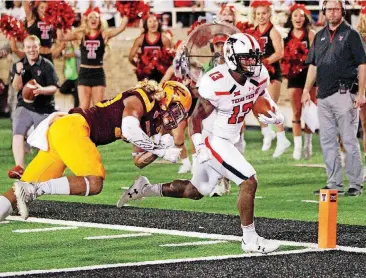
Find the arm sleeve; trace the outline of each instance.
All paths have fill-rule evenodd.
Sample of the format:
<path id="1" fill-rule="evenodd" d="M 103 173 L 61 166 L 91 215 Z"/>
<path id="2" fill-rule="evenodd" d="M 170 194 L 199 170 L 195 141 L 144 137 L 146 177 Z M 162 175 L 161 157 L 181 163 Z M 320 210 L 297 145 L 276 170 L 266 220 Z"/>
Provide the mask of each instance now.
<path id="1" fill-rule="evenodd" d="M 357 31 L 353 30 L 352 30 L 350 34 L 348 42 L 349 42 L 351 49 L 352 56 L 353 56 L 355 60 L 357 65 L 364 64 L 366 63 L 366 48 L 365 43 L 362 38 L 360 34 Z"/>

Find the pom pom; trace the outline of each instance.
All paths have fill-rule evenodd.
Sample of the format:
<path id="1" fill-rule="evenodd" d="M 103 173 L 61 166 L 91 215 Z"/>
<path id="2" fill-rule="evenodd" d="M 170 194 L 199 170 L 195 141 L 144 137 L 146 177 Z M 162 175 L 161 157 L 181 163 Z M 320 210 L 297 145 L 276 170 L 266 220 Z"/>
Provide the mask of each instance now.
<path id="1" fill-rule="evenodd" d="M 62 30 L 70 29 L 75 19 L 75 13 L 72 7 L 64 1 L 48 1 L 48 6 L 45 15 L 44 20 L 47 24 L 52 25 L 54 29 L 64 29 Z"/>
<path id="2" fill-rule="evenodd" d="M 165 74 L 166 70 L 172 65 L 175 55 L 175 51 L 172 49 L 168 49 L 164 48 L 160 50 L 158 49 L 144 51 L 144 53 L 138 55 L 139 62 L 137 63 L 136 74 L 139 80 L 142 80 L 149 77 L 154 69 L 158 70 L 160 73 Z"/>
<path id="3" fill-rule="evenodd" d="M 116 1 L 116 7 L 117 11 L 121 14 L 122 17 L 126 15 L 129 19 L 129 24 L 133 24 L 136 21 L 142 18 L 143 19 L 147 19 L 149 15 L 150 9 L 150 7 L 143 2 L 145 1 L 139 0 L 135 1 Z"/>
<path id="4" fill-rule="evenodd" d="M 292 77 L 297 75 L 303 71 L 307 66 L 305 63 L 309 51 L 306 47 L 300 40 L 296 38 L 292 38 L 286 45 L 284 51 L 284 56 L 281 62 L 281 68 L 285 76 Z"/>
<path id="5" fill-rule="evenodd" d="M 253 31 L 254 25 L 248 22 L 249 21 L 245 22 L 242 22 L 240 21 L 236 23 L 236 27 L 243 33 L 251 34 L 255 31 Z"/>
<path id="6" fill-rule="evenodd" d="M 28 35 L 25 29 L 24 23 L 23 22 L 18 20 L 11 16 L 5 14 L 1 16 L 0 23 L 0 32 L 2 32 L 6 37 L 10 37 L 14 38 L 18 41 L 22 42 L 27 36 Z"/>

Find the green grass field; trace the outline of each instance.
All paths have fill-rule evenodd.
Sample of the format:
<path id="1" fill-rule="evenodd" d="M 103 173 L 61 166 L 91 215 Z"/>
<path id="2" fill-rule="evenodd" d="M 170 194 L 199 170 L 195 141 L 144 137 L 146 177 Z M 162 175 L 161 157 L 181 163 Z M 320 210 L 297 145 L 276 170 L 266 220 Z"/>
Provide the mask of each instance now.
<path id="1" fill-rule="evenodd" d="M 316 134 L 313 139 L 313 156 L 311 160 L 293 161 L 292 156 L 292 148 L 277 160 L 271 157 L 274 150 L 274 146 L 267 152 L 260 151 L 262 140 L 260 131 L 248 130 L 245 135 L 247 146 L 245 155 L 247 160 L 252 163 L 257 172 L 259 184 L 256 203 L 255 216 L 262 217 L 311 221 L 317 221 L 318 203 L 305 202 L 302 200 L 318 200 L 317 196 L 313 195 L 313 191 L 325 185 L 326 179 L 325 169 L 317 167 L 306 167 L 306 165 L 323 164 L 319 142 L 319 138 Z M 121 186 L 127 187 L 131 185 L 136 177 L 140 175 L 146 175 L 152 183 L 169 181 L 179 178 L 190 178 L 191 174 L 177 175 L 179 164 L 165 164 L 155 163 L 141 170 L 134 166 L 131 157 L 131 145 L 123 142 L 116 142 L 109 145 L 99 147 L 106 170 L 107 175 L 101 195 L 88 197 L 62 196 L 53 196 L 43 197 L 41 199 L 104 204 L 114 205 L 119 198 Z M 204 198 L 198 201 L 164 198 L 149 198 L 129 204 L 139 207 L 195 211 L 199 211 L 212 213 L 237 214 L 236 203 L 238 188 L 232 184 L 232 192 L 228 195 L 218 198 Z M 13 183 L 7 176 L 7 170 L 13 166 L 13 161 L 11 149 L 11 122 L 6 119 L 0 119 L 0 191 L 4 191 Z M 366 225 L 366 219 L 364 215 L 365 194 L 359 197 L 339 197 L 338 224 Z M 287 136 L 292 140 L 291 133 Z M 32 159 L 29 154 L 27 160 Z M 65 174 L 71 175 L 70 171 Z"/>
<path id="2" fill-rule="evenodd" d="M 64 268 L 158 260 L 193 258 L 212 256 L 234 256 L 242 254 L 239 241 L 231 241 L 209 245 L 167 247 L 159 246 L 165 244 L 205 241 L 210 239 L 160 234 L 153 234 L 148 236 L 100 240 L 86 240 L 85 237 L 127 234 L 133 232 L 123 229 L 80 227 L 76 229 L 41 232 L 19 233 L 15 230 L 67 226 L 41 223 L 11 221 L 6 224 L 0 224 L 1 235 L 0 246 L 0 272 L 8 272 L 58 268 Z M 257 194 L 255 213 L 258 217 L 312 221 L 317 221 L 318 206 L 316 202 L 318 198 L 311 193 L 324 185 L 326 180 L 325 169 L 317 167 L 305 167 L 312 164 L 322 164 L 322 159 L 318 135 L 313 138 L 314 154 L 310 161 L 293 161 L 291 149 L 279 159 L 273 160 L 272 156 L 274 145 L 268 153 L 260 151 L 262 138 L 259 131 L 249 130 L 245 135 L 247 144 L 246 157 L 253 165 L 257 171 L 259 182 Z M 165 182 L 178 178 L 190 178 L 190 174 L 177 175 L 179 165 L 155 163 L 142 170 L 137 169 L 132 162 L 130 145 L 123 142 L 117 142 L 100 148 L 107 174 L 103 192 L 97 196 L 86 197 L 64 196 L 44 196 L 40 199 L 115 205 L 121 193 L 120 186 L 127 187 L 140 175 L 147 175 L 151 182 Z M 131 206 L 139 207 L 227 214 L 237 215 L 236 202 L 238 188 L 233 184 L 231 194 L 218 198 L 204 198 L 198 201 L 180 199 L 158 198 L 148 198 L 130 203 Z M 0 119 L 0 191 L 4 191 L 13 183 L 7 176 L 7 170 L 13 166 L 11 147 L 11 125 L 8 119 Z M 339 197 L 338 224 L 366 225 L 364 214 L 364 195 L 355 198 Z M 294 250 L 306 247 L 281 246 L 280 251 Z M 31 159 L 32 155 L 28 155 L 27 162 Z M 299 168 L 298 164 L 305 164 Z"/>

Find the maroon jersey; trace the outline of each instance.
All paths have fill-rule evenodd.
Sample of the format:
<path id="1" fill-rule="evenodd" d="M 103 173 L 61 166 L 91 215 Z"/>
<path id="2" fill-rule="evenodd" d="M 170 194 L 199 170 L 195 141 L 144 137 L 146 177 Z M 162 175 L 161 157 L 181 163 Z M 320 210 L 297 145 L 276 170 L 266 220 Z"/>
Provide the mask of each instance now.
<path id="1" fill-rule="evenodd" d="M 90 128 L 90 139 L 97 145 L 104 145 L 123 138 L 121 130 L 123 110 L 124 110 L 124 105 L 123 101 L 130 96 L 137 96 L 143 104 L 144 108 L 144 114 L 140 122 L 140 125 L 143 131 L 150 137 L 158 133 L 161 124 L 160 111 L 159 105 L 153 100 L 141 89 L 132 89 L 117 95 L 117 96 L 112 99 L 103 101 L 98 103 L 93 107 L 83 111 L 81 108 L 74 108 L 70 110 L 69 114 L 77 113 L 81 114 L 87 121 Z"/>

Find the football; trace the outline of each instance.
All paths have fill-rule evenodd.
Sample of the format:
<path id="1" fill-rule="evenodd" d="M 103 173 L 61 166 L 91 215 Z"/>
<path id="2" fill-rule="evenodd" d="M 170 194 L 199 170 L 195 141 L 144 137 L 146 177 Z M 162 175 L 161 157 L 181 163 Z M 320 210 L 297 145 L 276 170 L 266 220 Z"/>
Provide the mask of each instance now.
<path id="1" fill-rule="evenodd" d="M 259 96 L 255 102 L 252 108 L 253 113 L 258 119 L 258 114 L 262 114 L 268 117 L 272 117 L 271 116 L 268 112 L 269 111 L 275 112 L 275 108 L 270 104 L 269 100 L 262 96 Z"/>
<path id="2" fill-rule="evenodd" d="M 36 89 L 37 89 L 37 83 L 35 79 L 31 79 L 33 80 L 28 81 L 25 85 L 22 90 L 22 97 L 24 101 L 24 102 L 29 103 L 33 103 L 35 98 L 33 91 Z"/>

